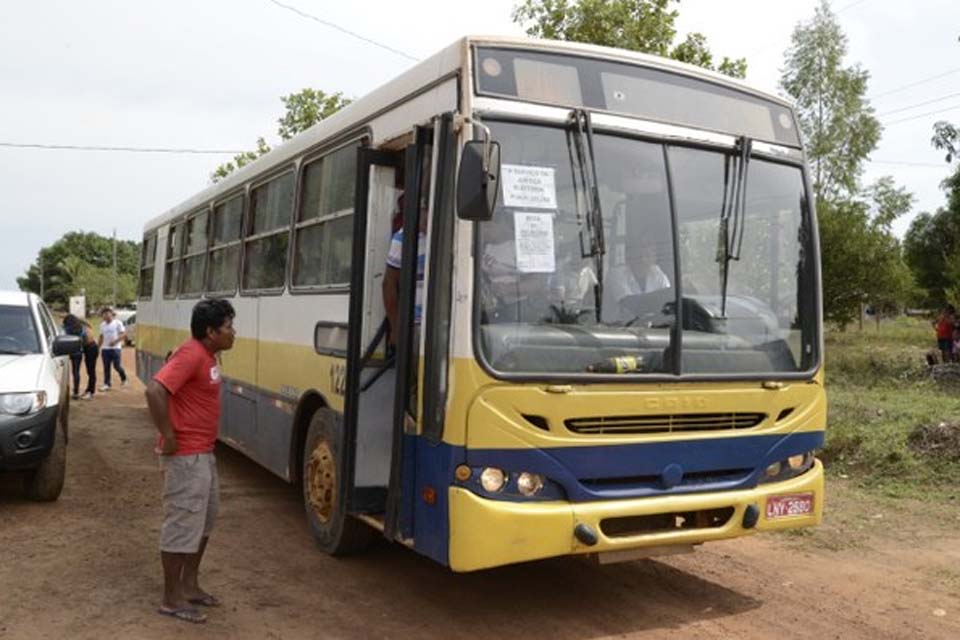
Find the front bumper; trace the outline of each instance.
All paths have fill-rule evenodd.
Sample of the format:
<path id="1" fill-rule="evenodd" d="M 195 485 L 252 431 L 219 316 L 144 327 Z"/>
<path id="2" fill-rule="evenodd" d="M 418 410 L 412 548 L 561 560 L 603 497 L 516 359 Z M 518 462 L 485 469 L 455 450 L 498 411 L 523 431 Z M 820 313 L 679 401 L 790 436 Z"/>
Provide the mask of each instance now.
<path id="1" fill-rule="evenodd" d="M 822 465 L 818 459 L 811 469 L 796 478 L 743 490 L 580 503 L 556 502 L 531 503 L 488 500 L 459 487 L 449 487 L 449 518 L 450 526 L 449 565 L 455 571 L 469 571 L 514 563 L 563 555 L 597 553 L 667 545 L 688 545 L 742 536 L 756 532 L 815 526 L 822 521 L 824 475 Z M 732 508 L 734 513 L 720 526 L 688 529 L 677 529 L 612 537 L 603 534 L 600 524 L 604 519 L 704 511 Z M 813 493 L 813 512 L 806 515 L 766 519 L 766 499 L 777 494 Z M 578 524 L 585 524 L 597 532 L 598 542 L 590 547 L 582 543 L 573 535 Z M 751 505 L 759 509 L 759 518 L 754 528 L 744 527 L 744 514 Z"/>
<path id="2" fill-rule="evenodd" d="M 0 471 L 36 468 L 48 455 L 53 445 L 58 422 L 59 407 L 55 405 L 44 409 L 35 414 L 24 416 L 16 416 L 0 415 Z"/>

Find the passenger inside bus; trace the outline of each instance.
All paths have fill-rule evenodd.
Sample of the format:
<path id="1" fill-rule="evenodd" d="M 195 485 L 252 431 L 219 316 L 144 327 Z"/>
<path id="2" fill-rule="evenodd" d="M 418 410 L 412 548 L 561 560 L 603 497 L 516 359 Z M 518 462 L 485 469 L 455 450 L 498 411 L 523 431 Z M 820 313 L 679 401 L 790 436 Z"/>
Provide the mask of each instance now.
<path id="1" fill-rule="evenodd" d="M 395 336 L 397 332 L 399 308 L 399 283 L 404 235 L 401 221 L 400 228 L 393 233 L 387 257 L 382 286 L 383 300 L 390 329 L 389 334 L 389 343 L 392 348 L 396 346 Z M 417 275 L 414 316 L 414 325 L 419 326 L 422 316 L 423 286 L 427 247 L 426 231 L 428 219 L 428 213 L 425 206 L 421 205 L 419 220 Z M 398 202 L 402 208 L 402 196 Z"/>

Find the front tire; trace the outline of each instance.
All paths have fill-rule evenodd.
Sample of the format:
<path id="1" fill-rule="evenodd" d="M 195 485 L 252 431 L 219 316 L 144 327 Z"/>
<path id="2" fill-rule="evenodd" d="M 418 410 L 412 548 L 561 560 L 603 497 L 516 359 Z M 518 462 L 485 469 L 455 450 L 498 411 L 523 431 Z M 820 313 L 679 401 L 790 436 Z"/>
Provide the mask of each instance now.
<path id="1" fill-rule="evenodd" d="M 66 442 L 63 428 L 58 424 L 55 429 L 53 446 L 47 457 L 43 460 L 38 468 L 27 473 L 25 480 L 25 490 L 28 497 L 33 500 L 47 502 L 57 500 L 61 493 L 65 478 L 66 462 Z"/>
<path id="2" fill-rule="evenodd" d="M 329 554 L 335 556 L 355 554 L 364 551 L 375 539 L 375 531 L 355 518 L 341 512 L 339 497 L 345 489 L 343 450 L 345 437 L 342 419 L 338 414 L 324 407 L 315 412 L 311 419 L 305 444 L 302 466 L 302 493 L 309 528 L 319 548 Z"/>

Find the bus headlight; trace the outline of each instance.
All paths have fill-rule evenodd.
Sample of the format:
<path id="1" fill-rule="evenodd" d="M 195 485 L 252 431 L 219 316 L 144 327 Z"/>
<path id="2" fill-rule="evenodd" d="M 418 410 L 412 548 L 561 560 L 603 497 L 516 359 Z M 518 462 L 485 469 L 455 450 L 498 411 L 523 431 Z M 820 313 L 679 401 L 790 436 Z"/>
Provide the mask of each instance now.
<path id="1" fill-rule="evenodd" d="M 763 483 L 783 481 L 800 475 L 810 469 L 813 465 L 815 459 L 813 450 L 801 453 L 792 455 L 785 459 L 774 462 L 765 467 L 759 482 Z"/>
<path id="2" fill-rule="evenodd" d="M 518 475 L 516 483 L 518 491 L 523 495 L 528 497 L 535 495 L 541 491 L 544 485 L 543 477 L 538 474 L 527 472 L 523 472 Z"/>
<path id="3" fill-rule="evenodd" d="M 488 492 L 495 493 L 499 492 L 504 487 L 506 480 L 506 474 L 500 469 L 491 467 L 487 467 L 482 470 L 480 477 L 480 482 L 483 489 Z"/>

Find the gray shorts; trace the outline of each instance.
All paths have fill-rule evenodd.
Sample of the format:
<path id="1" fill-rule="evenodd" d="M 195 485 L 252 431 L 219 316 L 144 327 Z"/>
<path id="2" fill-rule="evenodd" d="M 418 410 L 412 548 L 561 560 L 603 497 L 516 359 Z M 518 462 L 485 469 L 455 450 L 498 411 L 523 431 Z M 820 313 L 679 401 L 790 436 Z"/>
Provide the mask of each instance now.
<path id="1" fill-rule="evenodd" d="M 202 538 L 208 536 L 213 528 L 219 506 L 219 484 L 214 453 L 171 456 L 160 456 L 163 489 L 162 500 L 164 515 L 160 538 L 160 551 L 172 553 L 195 553 L 199 550 Z"/>

